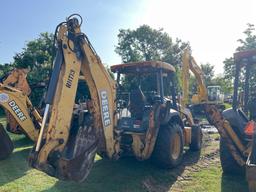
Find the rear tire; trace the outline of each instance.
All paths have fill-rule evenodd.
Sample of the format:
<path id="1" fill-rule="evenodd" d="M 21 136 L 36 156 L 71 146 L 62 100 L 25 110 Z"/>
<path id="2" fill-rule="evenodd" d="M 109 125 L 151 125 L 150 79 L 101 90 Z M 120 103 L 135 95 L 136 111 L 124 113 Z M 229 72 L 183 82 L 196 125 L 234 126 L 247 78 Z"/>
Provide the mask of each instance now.
<path id="1" fill-rule="evenodd" d="M 193 151 L 199 151 L 201 149 L 202 145 L 202 138 L 203 136 L 201 127 L 198 125 L 196 125 L 192 127 L 191 134 L 191 139 L 190 150 Z"/>
<path id="2" fill-rule="evenodd" d="M 0 160 L 6 159 L 12 152 L 14 148 L 13 144 L 9 136 L 5 130 L 2 124 L 0 124 Z"/>
<path id="3" fill-rule="evenodd" d="M 224 139 L 221 136 L 220 141 L 220 157 L 222 169 L 224 174 L 235 174 L 244 175 L 245 173 L 245 167 L 240 166 L 233 157 L 232 155 L 228 149 L 227 145 Z"/>
<path id="4" fill-rule="evenodd" d="M 160 167 L 165 168 L 171 168 L 175 167 L 181 163 L 183 157 L 183 153 L 184 141 L 183 131 L 180 125 L 175 123 L 174 124 L 165 126 L 166 127 L 160 127 L 160 128 L 152 156 L 152 159 L 155 164 Z"/>

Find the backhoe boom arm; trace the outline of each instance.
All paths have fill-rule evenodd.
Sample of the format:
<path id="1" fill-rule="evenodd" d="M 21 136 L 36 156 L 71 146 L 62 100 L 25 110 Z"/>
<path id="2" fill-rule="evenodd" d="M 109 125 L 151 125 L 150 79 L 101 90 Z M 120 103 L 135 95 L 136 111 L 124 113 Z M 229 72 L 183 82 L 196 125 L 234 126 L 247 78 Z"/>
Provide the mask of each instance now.
<path id="1" fill-rule="evenodd" d="M 103 153 L 110 158 L 115 158 L 119 151 L 119 147 L 116 141 L 115 143 L 114 128 L 116 124 L 115 111 L 115 84 L 104 67 L 85 34 L 81 33 L 78 19 L 72 16 L 58 26 L 57 43 L 59 48 L 56 57 L 47 95 L 47 103 L 48 109 L 45 113 L 44 118 L 35 150 L 31 156 L 30 162 L 32 166 L 58 178 L 80 181 L 84 180 L 88 174 L 93 162 L 96 151 Z M 91 100 L 87 104 L 86 110 L 80 105 L 81 110 L 78 110 L 78 113 L 74 113 L 75 100 L 79 77 L 83 76 L 90 93 Z"/>

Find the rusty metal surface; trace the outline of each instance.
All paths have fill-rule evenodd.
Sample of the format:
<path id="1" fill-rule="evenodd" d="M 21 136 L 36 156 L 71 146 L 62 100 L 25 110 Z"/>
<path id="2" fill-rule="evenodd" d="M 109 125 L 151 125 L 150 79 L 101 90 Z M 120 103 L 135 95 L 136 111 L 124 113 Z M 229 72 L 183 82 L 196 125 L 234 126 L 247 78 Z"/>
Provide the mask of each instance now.
<path id="1" fill-rule="evenodd" d="M 135 73 L 140 72 L 142 73 L 147 72 L 151 72 L 157 69 L 162 69 L 166 72 L 175 72 L 175 69 L 171 64 L 159 61 L 144 61 L 142 62 L 134 62 L 122 64 L 114 65 L 111 66 L 111 71 L 115 73 L 117 72 L 124 73 Z"/>
<path id="2" fill-rule="evenodd" d="M 81 182 L 85 180 L 89 174 L 94 163 L 94 159 L 96 154 L 98 141 L 95 130 L 92 125 L 92 116 L 88 114 L 86 115 L 80 112 L 79 123 L 79 129 L 76 135 L 75 139 L 68 143 L 66 147 L 70 148 L 71 158 L 68 153 L 66 157 L 64 157 L 59 160 L 59 166 L 57 172 L 57 177 L 61 179 L 67 179 L 76 181 Z M 77 126 L 76 124 L 72 126 Z"/>
<path id="3" fill-rule="evenodd" d="M 214 125 L 217 129 L 220 135 L 224 138 L 228 148 L 233 157 L 240 166 L 245 166 L 245 157 L 243 157 L 234 144 L 232 138 L 231 139 L 225 129 L 225 127 L 230 126 L 228 122 L 224 119 L 221 113 L 217 108 L 216 106 L 208 104 L 204 104 L 205 108 L 205 111 L 208 118 L 210 124 Z M 230 128 L 232 129 L 231 126 Z"/>

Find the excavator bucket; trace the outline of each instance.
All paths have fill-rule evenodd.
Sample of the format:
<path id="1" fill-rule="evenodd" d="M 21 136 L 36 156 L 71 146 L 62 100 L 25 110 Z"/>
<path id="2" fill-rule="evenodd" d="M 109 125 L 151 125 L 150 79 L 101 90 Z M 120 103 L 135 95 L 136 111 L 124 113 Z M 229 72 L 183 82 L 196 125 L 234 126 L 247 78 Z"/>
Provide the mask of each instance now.
<path id="1" fill-rule="evenodd" d="M 68 143 L 66 147 L 66 155 L 59 159 L 58 164 L 59 168 L 57 172 L 57 176 L 61 179 L 65 179 L 72 180 L 77 182 L 81 182 L 85 180 L 90 172 L 92 167 L 94 163 L 94 159 L 97 151 L 97 144 L 98 144 L 96 135 L 95 130 L 92 126 L 92 117 L 87 113 L 81 112 L 79 116 L 75 116 L 72 122 L 71 134 Z"/>
<path id="2" fill-rule="evenodd" d="M 63 180 L 70 180 L 78 182 L 81 182 L 85 180 L 89 174 L 93 166 L 95 157 L 97 151 L 98 143 L 97 134 L 96 136 L 95 130 L 92 125 L 92 116 L 87 112 L 82 111 L 77 114 L 73 115 L 68 141 L 62 153 L 56 152 L 49 156 L 49 164 L 34 164 L 33 156 L 34 151 L 32 151 L 30 159 L 30 165 L 35 168 L 36 168 L 45 172 L 49 175 L 57 178 Z"/>
<path id="3" fill-rule="evenodd" d="M 2 124 L 0 124 L 0 160 L 6 159 L 12 152 L 14 148 L 13 144 L 9 136 L 5 130 Z"/>

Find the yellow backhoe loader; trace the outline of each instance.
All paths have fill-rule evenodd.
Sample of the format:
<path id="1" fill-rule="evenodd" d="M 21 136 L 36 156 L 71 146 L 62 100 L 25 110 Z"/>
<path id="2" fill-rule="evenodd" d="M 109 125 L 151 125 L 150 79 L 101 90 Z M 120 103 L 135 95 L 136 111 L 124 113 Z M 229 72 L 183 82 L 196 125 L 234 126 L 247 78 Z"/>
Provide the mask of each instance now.
<path id="1" fill-rule="evenodd" d="M 28 96 L 30 95 L 31 91 L 31 90 L 26 78 L 29 71 L 28 69 L 14 69 L 7 75 L 6 75 L 3 77 L 1 79 L 2 84 L 5 85 L 11 86 L 17 89 L 18 90 L 22 91 L 22 93 Z M 17 122 L 13 116 L 6 110 L 5 111 L 5 112 L 7 120 L 7 129 L 8 131 L 13 133 L 20 134 L 21 132 L 21 130 L 19 130 L 19 126 Z"/>
<path id="2" fill-rule="evenodd" d="M 151 159 L 160 166 L 170 168 L 178 165 L 182 161 L 184 145 L 189 145 L 192 150 L 201 150 L 201 129 L 196 125 L 186 126 L 177 108 L 175 85 L 172 80 L 175 73 L 173 65 L 158 61 L 150 61 L 116 65 L 111 67 L 112 71 L 117 74 L 117 81 L 113 80 L 93 48 L 88 38 L 80 29 L 82 18 L 78 15 L 72 15 L 64 22 L 60 23 L 57 27 L 55 36 L 57 49 L 54 65 L 45 100 L 46 106 L 38 139 L 29 157 L 29 162 L 31 166 L 57 178 L 78 181 L 84 181 L 93 166 L 95 154 L 99 153 L 102 157 L 116 160 L 122 156 L 132 155 L 141 160 Z M 85 103 L 74 103 L 77 90 L 79 76 L 82 76 L 90 92 L 90 100 Z M 123 92 L 120 85 L 120 78 L 124 75 L 130 75 L 139 80 L 127 95 Z M 147 75 L 156 80 L 152 83 L 152 88 L 146 91 L 140 83 Z"/>
<path id="3" fill-rule="evenodd" d="M 1 78 L 0 87 L 0 105 L 5 111 L 6 116 L 7 120 L 7 130 L 13 133 L 18 134 L 22 133 L 28 136 L 31 140 L 36 141 L 38 136 L 41 121 L 41 117 L 39 113 L 33 106 L 31 102 L 28 97 L 31 91 L 31 90 L 27 81 L 26 78 L 28 70 L 24 69 L 13 69 L 11 73 Z M 2 124 L 0 124 L 0 159 L 4 159 L 8 157 L 11 153 L 13 149 L 13 145 L 11 141 Z"/>
<path id="4" fill-rule="evenodd" d="M 194 126 L 188 127 L 179 113 L 183 112 L 178 110 L 175 91 L 175 85 L 172 80 L 175 70 L 170 64 L 157 61 L 150 61 L 116 65 L 111 68 L 113 72 L 117 73 L 117 81 L 112 80 L 86 35 L 79 30 L 83 19 L 78 15 L 71 15 L 66 21 L 59 24 L 56 30 L 56 42 L 57 50 L 51 78 L 45 100 L 46 106 L 37 141 L 29 157 L 29 162 L 31 166 L 59 179 L 82 181 L 87 177 L 93 165 L 96 152 L 105 158 L 116 159 L 126 155 L 132 155 L 140 160 L 153 159 L 157 164 L 168 168 L 176 166 L 181 162 L 184 144 L 190 145 L 190 149 L 199 150 L 201 142 L 200 131 Z M 236 107 L 236 100 L 234 99 L 233 108 L 220 113 L 216 106 L 207 103 L 207 95 L 204 91 L 203 83 L 199 83 L 200 87 L 198 102 L 203 103 L 206 114 L 211 124 L 215 125 L 221 136 L 221 158 L 223 170 L 229 170 L 224 168 L 224 155 L 229 155 L 229 162 L 237 163 L 229 169 L 234 169 L 235 165 L 248 168 L 247 175 L 250 187 L 253 192 L 255 183 L 254 172 L 255 166 L 255 131 L 250 131 L 249 137 L 239 135 L 235 128 L 239 129 L 243 134 L 248 121 L 242 111 Z M 0 84 L 0 91 L 3 90 L 0 102 L 14 116 L 18 123 L 31 122 L 26 126 L 31 128 L 31 135 L 37 130 L 33 124 L 38 122 L 27 96 L 13 88 Z M 250 66 L 252 65 L 241 65 L 242 58 L 248 58 L 248 64 L 253 63 L 254 52 L 235 54 L 236 66 L 238 67 L 236 72 L 234 97 L 236 99 L 239 76 L 239 67 L 247 66 L 246 81 L 248 85 Z M 85 103 L 75 103 L 75 99 L 78 81 L 81 75 L 90 91 L 90 100 Z M 120 85 L 120 78 L 123 74 L 135 76 L 137 83 L 125 97 Z M 155 77 L 155 86 L 152 82 L 152 90 L 144 90 L 141 82 L 147 75 Z M 195 70 L 195 75 L 199 77 L 198 81 L 203 81 L 195 65 L 190 63 Z M 15 92 L 23 102 L 13 102 Z M 169 82 L 169 87 L 164 86 L 164 82 Z M 20 108 L 26 102 L 25 110 Z M 37 120 L 33 123 L 32 116 Z"/>

